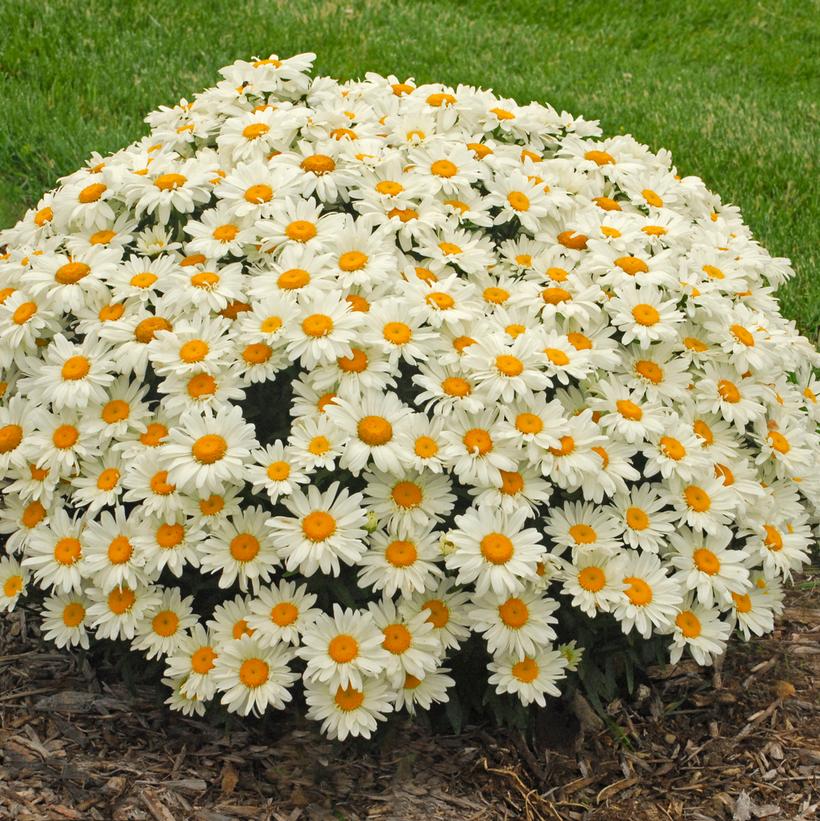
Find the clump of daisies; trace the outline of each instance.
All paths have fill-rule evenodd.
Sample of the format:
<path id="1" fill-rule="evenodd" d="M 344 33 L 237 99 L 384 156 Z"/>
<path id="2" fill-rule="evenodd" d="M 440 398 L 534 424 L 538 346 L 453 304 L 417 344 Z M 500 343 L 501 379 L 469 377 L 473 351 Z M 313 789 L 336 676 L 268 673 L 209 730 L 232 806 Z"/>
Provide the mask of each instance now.
<path id="1" fill-rule="evenodd" d="M 43 634 L 61 647 L 89 647 L 93 638 L 114 639 L 163 664 L 173 709 L 200 714 L 211 701 L 243 715 L 284 708 L 297 692 L 329 737 L 368 736 L 391 712 L 424 710 L 449 699 L 461 647 L 483 653 L 491 690 L 543 706 L 579 662 L 582 650 L 562 627 L 569 616 L 619 624 L 625 635 L 665 638 L 672 662 L 685 653 L 705 665 L 724 653 L 730 637 L 765 634 L 782 607 L 782 586 L 808 559 L 820 496 L 817 352 L 779 312 L 774 290 L 791 275 L 788 259 L 772 258 L 752 237 L 738 210 L 627 135 L 602 140 L 597 125 L 540 104 L 521 105 L 478 88 L 425 85 L 372 74 L 352 83 L 309 75 L 314 54 L 235 62 L 213 89 L 148 115 L 149 136 L 109 157 L 94 155 L 0 237 L 0 437 L 5 553 L 0 560 L 0 611 L 28 596 L 43 615 Z"/>

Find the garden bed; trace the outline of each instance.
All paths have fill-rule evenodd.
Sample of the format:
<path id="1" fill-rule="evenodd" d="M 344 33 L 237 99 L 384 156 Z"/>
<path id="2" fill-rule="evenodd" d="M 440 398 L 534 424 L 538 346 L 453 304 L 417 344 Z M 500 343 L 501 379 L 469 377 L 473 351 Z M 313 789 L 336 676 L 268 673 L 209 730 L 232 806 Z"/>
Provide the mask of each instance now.
<path id="1" fill-rule="evenodd" d="M 2 617 L 0 653 L 0 817 L 28 821 L 55 819 L 157 820 L 298 819 L 572 819 L 687 820 L 814 819 L 820 802 L 820 719 L 816 683 L 820 665 L 820 614 L 814 594 L 813 574 L 788 593 L 785 615 L 772 635 L 736 647 L 717 674 L 688 662 L 656 668 L 633 700 L 610 704 L 611 728 L 580 702 L 573 711 L 545 713 L 537 744 L 528 746 L 520 736 L 486 727 L 470 727 L 458 736 L 432 734 L 410 723 L 390 725 L 377 748 L 328 742 L 290 711 L 261 730 L 256 722 L 234 723 L 230 731 L 174 715 L 161 705 L 164 690 L 147 684 L 129 690 L 76 654 L 62 653 L 43 643 L 23 611 Z"/>

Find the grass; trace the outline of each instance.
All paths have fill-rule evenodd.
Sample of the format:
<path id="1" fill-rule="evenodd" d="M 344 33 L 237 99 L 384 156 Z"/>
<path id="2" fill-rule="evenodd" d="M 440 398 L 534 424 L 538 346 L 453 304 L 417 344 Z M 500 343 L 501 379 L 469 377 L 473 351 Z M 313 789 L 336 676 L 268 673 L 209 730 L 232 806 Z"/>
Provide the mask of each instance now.
<path id="1" fill-rule="evenodd" d="M 686 3 L 583 0 L 544 1 L 380 0 L 196 0 L 0 0 L 0 103 L 0 225 L 10 224 L 63 174 L 73 171 L 93 149 L 109 153 L 143 134 L 142 116 L 160 104 L 169 104 L 215 82 L 218 68 L 240 57 L 315 51 L 317 71 L 348 79 L 372 70 L 431 81 L 480 85 L 522 101 L 539 100 L 601 122 L 605 134 L 628 132 L 655 149 L 670 148 L 681 174 L 698 174 L 725 199 L 739 205 L 756 235 L 772 254 L 791 257 L 798 276 L 780 293 L 784 311 L 816 342 L 820 325 L 820 199 L 816 195 L 818 128 L 818 20 L 815 3 L 796 0 L 690 0 Z"/>

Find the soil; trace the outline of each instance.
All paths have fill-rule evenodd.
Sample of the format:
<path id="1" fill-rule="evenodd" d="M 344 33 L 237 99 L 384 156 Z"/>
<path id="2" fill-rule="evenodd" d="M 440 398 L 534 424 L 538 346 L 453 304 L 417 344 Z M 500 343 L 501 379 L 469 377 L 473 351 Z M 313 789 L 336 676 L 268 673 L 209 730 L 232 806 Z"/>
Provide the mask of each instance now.
<path id="1" fill-rule="evenodd" d="M 41 641 L 33 619 L 24 610 L 0 618 L 0 819 L 43 820 L 182 821 L 372 819 L 424 820 L 560 819 L 606 821 L 742 821 L 816 818 L 820 809 L 820 708 L 816 683 L 820 668 L 820 623 L 815 570 L 790 591 L 784 616 L 771 636 L 732 647 L 721 670 L 700 668 L 690 662 L 653 668 L 631 698 L 611 702 L 604 722 L 581 697 L 545 711 L 533 745 L 518 733 L 475 725 L 456 735 L 441 735 L 409 721 L 393 723 L 378 745 L 333 743 L 320 738 L 314 726 L 290 714 L 263 725 L 249 721 L 218 727 L 169 712 L 154 685 L 125 686 L 116 674 L 103 677 L 83 655 L 59 651 Z"/>

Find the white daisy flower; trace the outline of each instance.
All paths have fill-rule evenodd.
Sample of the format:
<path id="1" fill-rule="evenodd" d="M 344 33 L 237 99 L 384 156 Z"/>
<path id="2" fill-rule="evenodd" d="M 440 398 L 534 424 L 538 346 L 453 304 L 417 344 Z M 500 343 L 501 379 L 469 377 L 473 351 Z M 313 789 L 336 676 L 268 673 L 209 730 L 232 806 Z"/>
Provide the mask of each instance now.
<path id="1" fill-rule="evenodd" d="M 51 512 L 47 522 L 33 529 L 27 545 L 26 556 L 22 563 L 24 567 L 31 568 L 35 579 L 41 588 L 59 593 L 68 593 L 81 594 L 83 587 L 83 578 L 85 574 L 82 534 L 85 523 L 83 519 L 77 517 L 71 518 L 63 508 L 57 508 Z"/>
<path id="2" fill-rule="evenodd" d="M 446 667 L 440 667 L 433 671 L 429 672 L 421 679 L 409 674 L 405 676 L 404 685 L 398 688 L 395 698 L 395 711 L 404 709 L 412 716 L 416 715 L 416 709 L 429 710 L 434 703 L 445 703 L 449 701 L 448 689 L 455 686 L 455 680 L 449 675 L 450 669 Z"/>
<path id="3" fill-rule="evenodd" d="M 321 614 L 302 638 L 302 645 L 297 654 L 306 661 L 304 681 L 323 683 L 330 687 L 340 686 L 361 689 L 363 680 L 368 677 L 378 676 L 385 670 L 390 658 L 389 652 L 382 647 L 384 636 L 376 625 L 370 612 L 345 609 L 334 603 L 332 616 Z"/>
<path id="4" fill-rule="evenodd" d="M 182 599 L 178 588 L 164 588 L 162 592 L 160 601 L 145 611 L 136 628 L 136 635 L 131 644 L 133 649 L 143 651 L 148 659 L 163 657 L 175 652 L 180 644 L 188 635 L 187 630 L 197 624 L 197 617 L 192 610 L 193 595 Z"/>
<path id="5" fill-rule="evenodd" d="M 182 679 L 181 689 L 186 698 L 207 701 L 213 698 L 216 688 L 214 670 L 218 652 L 216 643 L 199 622 L 190 627 L 190 633 L 182 636 L 173 651 L 168 654 L 165 660 L 167 677 Z"/>
<path id="6" fill-rule="evenodd" d="M 336 576 L 342 571 L 340 561 L 347 565 L 356 564 L 366 549 L 364 543 L 366 515 L 361 506 L 362 494 L 352 494 L 346 489 L 340 489 L 340 482 L 334 482 L 323 494 L 314 484 L 307 487 L 307 494 L 298 489 L 283 501 L 284 505 L 293 516 L 279 516 L 268 519 L 266 523 L 272 532 L 272 540 L 288 570 L 298 569 L 306 577 L 319 571 Z"/>
<path id="7" fill-rule="evenodd" d="M 414 593 L 422 593 L 435 585 L 443 574 L 438 562 L 440 558 L 440 535 L 431 526 L 400 533 L 391 528 L 377 531 L 371 537 L 372 543 L 358 561 L 358 583 L 361 588 L 372 587 L 374 591 L 383 591 L 385 596 L 392 596 L 398 591 L 403 596 L 410 596 Z"/>
<path id="8" fill-rule="evenodd" d="M 387 714 L 393 711 L 392 694 L 383 678 L 364 678 L 359 686 L 330 685 L 320 682 L 306 684 L 307 717 L 322 722 L 321 730 L 330 739 L 342 741 L 349 737 L 360 737 L 369 738 L 376 728 L 379 721 L 384 721 Z"/>
<path id="9" fill-rule="evenodd" d="M 447 568 L 458 572 L 457 583 L 461 584 L 474 582 L 476 593 L 480 596 L 490 591 L 497 594 L 515 594 L 521 592 L 527 582 L 535 581 L 537 577 L 536 566 L 546 552 L 541 542 L 541 534 L 533 528 L 524 528 L 527 518 L 527 511 L 520 509 L 511 515 L 483 508 L 471 508 L 463 515 L 455 517 L 455 529 L 450 531 L 449 538 L 455 545 L 455 550 L 446 557 Z"/>
<path id="10" fill-rule="evenodd" d="M 258 446 L 254 436 L 254 427 L 244 421 L 241 408 L 235 406 L 228 408 L 219 408 L 215 413 L 209 410 L 201 415 L 191 412 L 184 413 L 180 419 L 180 424 L 169 432 L 168 441 L 160 450 L 160 464 L 168 473 L 168 481 L 181 489 L 214 492 L 222 491 L 227 482 L 238 482 L 243 479 L 244 465 L 252 450 Z"/>
<path id="11" fill-rule="evenodd" d="M 43 616 L 42 627 L 43 637 L 48 641 L 54 642 L 57 647 L 61 649 L 68 647 L 79 647 L 86 650 L 90 648 L 90 643 L 86 621 L 87 612 L 90 602 L 84 594 L 78 593 L 59 593 L 46 598 L 43 604 Z"/>
<path id="12" fill-rule="evenodd" d="M 719 611 L 694 604 L 684 602 L 681 610 L 677 615 L 670 631 L 672 636 L 672 644 L 670 648 L 670 661 L 674 664 L 678 662 L 687 647 L 697 664 L 704 665 L 711 664 L 715 656 L 721 656 L 725 651 L 726 644 L 731 632 L 731 626 L 720 619 Z"/>
<path id="13" fill-rule="evenodd" d="M 247 618 L 248 625 L 256 638 L 263 646 L 274 646 L 279 643 L 298 645 L 303 634 L 309 630 L 322 612 L 313 606 L 317 599 L 316 594 L 308 593 L 305 585 L 297 585 L 291 581 L 282 580 L 277 585 L 262 588 L 250 604 L 250 613 Z"/>
<path id="14" fill-rule="evenodd" d="M 614 616 L 620 623 L 625 634 L 629 634 L 633 628 L 645 639 L 649 638 L 653 631 L 664 632 L 671 624 L 682 602 L 682 596 L 680 586 L 675 578 L 669 578 L 659 558 L 651 553 L 637 553 L 628 558 L 624 568 L 625 575 L 623 581 L 626 587 L 623 593 L 623 598 L 616 602 L 612 611 Z"/>
<path id="15" fill-rule="evenodd" d="M 609 612 L 619 603 L 627 585 L 623 582 L 626 557 L 594 549 L 579 553 L 572 563 L 564 562 L 563 589 L 565 594 L 572 596 L 572 605 L 593 618 L 599 612 Z"/>
<path id="16" fill-rule="evenodd" d="M 382 647 L 391 655 L 385 665 L 385 674 L 390 682 L 396 686 L 405 681 L 407 675 L 413 675 L 419 678 L 436 669 L 441 660 L 442 648 L 434 626 L 427 619 L 426 613 L 422 612 L 413 617 L 409 618 L 399 612 L 394 602 L 388 598 L 384 598 L 379 602 L 370 602 L 368 608 L 377 627 L 382 631 L 383 637 Z"/>
<path id="17" fill-rule="evenodd" d="M 229 712 L 235 712 L 241 715 L 261 715 L 269 707 L 282 710 L 293 697 L 289 689 L 298 678 L 298 674 L 292 671 L 288 665 L 292 658 L 292 651 L 282 646 L 264 647 L 252 637 L 245 636 L 222 645 L 216 659 L 213 677 L 218 692 L 222 693 L 221 704 L 225 705 Z"/>
<path id="18" fill-rule="evenodd" d="M 476 632 L 483 634 L 490 654 L 505 653 L 514 653 L 520 656 L 533 654 L 557 638 L 552 625 L 558 622 L 552 614 L 558 609 L 558 601 L 545 597 L 536 588 L 529 588 L 519 595 L 510 596 L 491 593 L 473 598 L 469 616 L 470 624 Z"/>
<path id="19" fill-rule="evenodd" d="M 674 552 L 669 554 L 668 560 L 677 571 L 672 578 L 686 591 L 696 592 L 698 603 L 708 607 L 713 605 L 724 606 L 731 603 L 731 593 L 743 593 L 749 589 L 749 572 L 745 566 L 746 556 L 742 551 L 727 549 L 733 539 L 733 532 L 725 526 L 711 534 L 683 527 L 669 535 L 669 543 Z"/>
<path id="20" fill-rule="evenodd" d="M 149 580 L 144 570 L 145 554 L 135 545 L 135 537 L 139 530 L 136 511 L 128 515 L 123 507 L 117 505 L 113 515 L 107 511 L 102 512 L 97 520 L 88 520 L 82 532 L 82 549 L 85 574 L 104 592 L 126 585 L 130 588 L 135 589 Z"/>
<path id="21" fill-rule="evenodd" d="M 558 698 L 561 693 L 555 683 L 566 677 L 566 658 L 559 652 L 550 648 L 539 649 L 532 655 L 512 653 L 499 654 L 488 665 L 488 670 L 493 674 L 489 678 L 489 685 L 495 685 L 497 694 L 510 693 L 516 695 L 525 706 L 534 702 L 542 707 L 546 706 L 545 694 Z"/>
<path id="22" fill-rule="evenodd" d="M 160 603 L 161 597 L 157 589 L 151 586 L 142 586 L 132 587 L 125 585 L 113 588 L 107 592 L 97 587 L 92 587 L 86 591 L 91 603 L 87 610 L 86 617 L 90 628 L 94 629 L 97 638 L 118 639 L 133 639 L 138 625 L 146 611 Z"/>
<path id="23" fill-rule="evenodd" d="M 216 524 L 209 538 L 204 541 L 198 551 L 201 558 L 200 566 L 203 572 L 219 573 L 219 588 L 228 588 L 236 584 L 243 593 L 250 586 L 256 593 L 261 583 L 269 580 L 274 566 L 280 562 L 273 535 L 267 526 L 267 512 L 261 507 L 246 507 L 238 514 Z"/>

